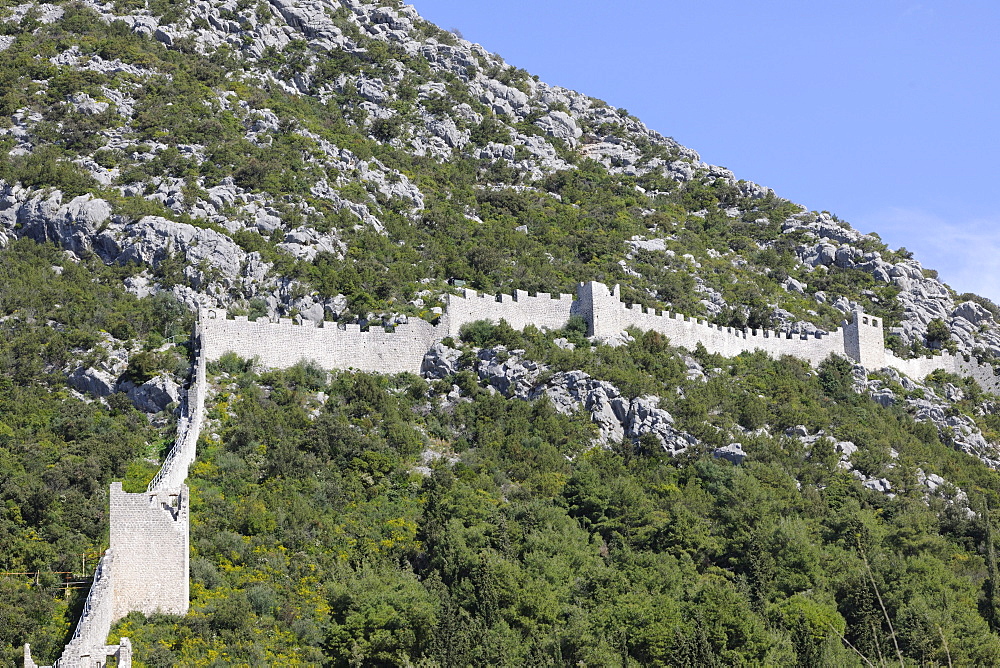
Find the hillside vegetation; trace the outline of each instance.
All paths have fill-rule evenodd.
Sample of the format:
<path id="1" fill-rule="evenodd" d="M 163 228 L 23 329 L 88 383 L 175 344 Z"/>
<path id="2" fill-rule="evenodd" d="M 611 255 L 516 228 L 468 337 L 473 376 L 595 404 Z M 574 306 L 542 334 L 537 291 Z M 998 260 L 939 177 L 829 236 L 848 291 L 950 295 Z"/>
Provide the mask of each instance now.
<path id="1" fill-rule="evenodd" d="M 903 248 L 894 250 L 828 212 L 811 211 L 715 165 L 603 101 L 544 83 L 393 1 L 98 0 L 23 4 L 0 0 L 0 592 L 0 649 L 12 664 L 28 641 L 38 661 L 52 663 L 71 633 L 84 593 L 61 585 L 65 572 L 81 583 L 107 545 L 107 483 L 143 490 L 171 444 L 178 392 L 190 370 L 192 313 L 198 304 L 222 306 L 234 314 L 389 325 L 436 316 L 452 290 L 573 292 L 578 281 L 620 283 L 624 301 L 701 317 L 722 325 L 809 333 L 833 330 L 857 306 L 885 320 L 887 345 L 904 357 L 948 349 L 990 361 L 1000 355 L 1000 308 L 983 297 L 956 294 Z M 589 341 L 575 318 L 557 333 L 478 321 L 431 350 L 422 376 L 329 373 L 306 363 L 278 372 L 229 354 L 211 367 L 208 419 L 191 472 L 191 613 L 183 617 L 129 615 L 112 632 L 133 639 L 137 665 L 994 665 L 1000 649 L 995 543 L 1000 400 L 965 379 L 938 373 L 920 380 L 830 357 L 817 370 L 796 359 L 747 354 L 731 359 L 676 348 L 662 336 L 632 330 L 609 342 Z"/>

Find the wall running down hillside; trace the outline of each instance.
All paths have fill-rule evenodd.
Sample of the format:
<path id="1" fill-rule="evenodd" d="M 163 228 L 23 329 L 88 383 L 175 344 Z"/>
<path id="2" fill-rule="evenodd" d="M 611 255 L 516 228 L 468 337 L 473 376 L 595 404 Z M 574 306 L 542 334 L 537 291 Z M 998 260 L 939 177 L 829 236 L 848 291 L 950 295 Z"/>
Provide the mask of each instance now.
<path id="1" fill-rule="evenodd" d="M 185 481 L 190 464 L 194 461 L 203 418 L 206 386 L 204 355 L 199 353 L 190 387 L 183 396 L 175 443 L 160 470 L 143 493 L 125 493 L 120 482 L 112 483 L 110 491 L 110 547 L 99 562 L 92 587 L 72 638 L 55 664 L 55 668 L 90 668 L 104 666 L 109 656 L 115 656 L 120 668 L 131 666 L 132 651 L 129 639 L 123 637 L 117 645 L 105 645 L 113 623 L 132 612 L 184 614 L 188 611 L 189 593 L 189 494 Z M 24 668 L 38 668 L 31 656 L 30 646 L 25 645 Z"/>
<path id="2" fill-rule="evenodd" d="M 120 482 L 111 485 L 111 546 L 99 563 L 92 588 L 74 635 L 55 665 L 59 668 L 104 666 L 109 655 L 117 657 L 119 666 L 131 666 L 132 649 L 127 637 L 114 646 L 104 645 L 112 625 L 130 612 L 185 614 L 188 608 L 189 586 L 188 556 L 189 496 L 184 482 L 195 454 L 204 414 L 207 364 L 230 351 L 273 368 L 286 368 L 306 359 L 328 369 L 350 369 L 381 373 L 420 373 L 425 354 L 435 342 L 458 334 L 462 325 L 479 320 L 505 321 L 518 330 L 530 325 L 548 329 L 562 328 L 574 314 L 586 319 L 589 335 L 608 340 L 630 327 L 663 333 L 676 346 L 692 349 L 700 343 L 710 352 L 730 357 L 759 349 L 772 356 L 791 355 L 817 365 L 831 354 L 842 355 L 872 370 L 888 366 L 918 379 L 938 369 L 972 377 L 986 390 L 1000 393 L 1000 383 L 991 366 L 950 354 L 903 361 L 884 348 L 882 320 L 859 311 L 832 333 L 794 336 L 771 330 L 744 330 L 721 327 L 702 320 L 622 303 L 619 288 L 593 282 L 580 284 L 576 295 L 516 292 L 512 295 L 490 296 L 467 290 L 460 296 L 448 296 L 447 311 L 436 326 L 421 320 L 397 326 L 393 332 L 378 328 L 363 332 L 358 325 L 294 324 L 291 319 L 250 321 L 245 315 L 230 319 L 223 309 L 202 309 L 194 336 L 200 345 L 193 378 L 183 400 L 175 445 L 145 493 L 125 493 Z M 25 667 L 36 668 L 26 644 Z"/>

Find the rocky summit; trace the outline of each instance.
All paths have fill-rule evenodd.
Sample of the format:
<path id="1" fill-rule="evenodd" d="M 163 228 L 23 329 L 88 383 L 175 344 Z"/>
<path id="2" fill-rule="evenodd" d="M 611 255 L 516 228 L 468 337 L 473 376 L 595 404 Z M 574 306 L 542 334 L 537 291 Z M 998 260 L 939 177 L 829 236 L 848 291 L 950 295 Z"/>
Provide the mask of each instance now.
<path id="1" fill-rule="evenodd" d="M 218 312 L 278 334 L 284 325 L 399 336 L 440 323 L 458 298 L 505 302 L 572 293 L 592 280 L 615 287 L 614 299 L 739 337 L 821 339 L 854 318 L 873 318 L 895 359 L 973 359 L 988 371 L 1000 360 L 1000 307 L 979 295 L 956 293 L 907 251 L 719 167 L 610 103 L 547 83 L 393 0 L 78 0 L 50 3 L 0 1 L 0 571 L 0 647 L 4 660 L 70 664 L 80 618 L 95 618 L 120 554 L 94 565 L 109 546 L 108 485 L 125 495 L 155 490 L 148 503 L 171 513 L 191 512 L 190 543 L 178 543 L 190 575 L 190 608 L 182 616 L 138 608 L 105 618 L 120 665 L 725 665 L 990 665 L 1000 653 L 995 509 L 1000 502 L 1000 400 L 974 379 L 940 369 L 921 379 L 833 354 L 822 363 L 746 350 L 731 358 L 639 328 L 594 337 L 594 314 L 572 313 L 559 327 L 487 317 L 434 340 L 416 374 L 361 373 L 351 359 L 325 369 L 308 359 L 282 370 L 228 353 L 204 366 L 197 316 Z M 181 501 L 156 487 L 180 440 L 198 445 Z M 190 412 L 197 371 L 201 413 Z"/>

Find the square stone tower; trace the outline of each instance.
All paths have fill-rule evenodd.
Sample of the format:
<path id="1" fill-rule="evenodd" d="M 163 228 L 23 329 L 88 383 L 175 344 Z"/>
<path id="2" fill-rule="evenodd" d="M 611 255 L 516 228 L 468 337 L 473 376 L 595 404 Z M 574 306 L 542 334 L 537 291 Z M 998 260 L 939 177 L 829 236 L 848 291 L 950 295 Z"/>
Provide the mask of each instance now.
<path id="1" fill-rule="evenodd" d="M 853 321 L 844 325 L 845 347 L 845 352 L 849 358 L 869 369 L 878 369 L 885 366 L 885 351 L 882 319 L 877 317 L 866 314 L 860 310 L 856 310 L 853 314 Z"/>
<path id="2" fill-rule="evenodd" d="M 611 289 L 599 282 L 592 281 L 579 284 L 577 291 L 577 299 L 576 312 L 588 322 L 588 336 L 593 336 L 604 339 L 618 335 L 622 330 L 622 314 L 624 310 L 624 306 L 620 298 L 620 288 L 617 284 Z"/>
<path id="3" fill-rule="evenodd" d="M 113 621 L 121 618 L 134 610 L 148 615 L 157 612 L 171 614 L 186 614 L 189 603 L 189 508 L 188 487 L 183 485 L 174 490 L 159 490 L 140 493 L 125 493 L 120 482 L 114 482 L 110 492 L 111 524 L 110 546 L 114 556 L 113 570 L 114 592 Z"/>

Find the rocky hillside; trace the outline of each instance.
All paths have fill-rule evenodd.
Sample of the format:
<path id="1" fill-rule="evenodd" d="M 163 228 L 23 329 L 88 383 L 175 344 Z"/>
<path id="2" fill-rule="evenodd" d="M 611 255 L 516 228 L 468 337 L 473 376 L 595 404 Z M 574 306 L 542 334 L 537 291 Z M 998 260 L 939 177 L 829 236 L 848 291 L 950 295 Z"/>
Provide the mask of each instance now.
<path id="1" fill-rule="evenodd" d="M 775 325 L 795 331 L 833 328 L 855 302 L 889 319 L 890 343 L 900 354 L 944 346 L 989 357 L 1000 352 L 995 306 L 980 297 L 957 295 L 903 250 L 891 251 L 874 235 L 863 235 L 826 213 L 810 212 L 727 170 L 701 162 L 697 154 L 600 100 L 541 82 L 486 50 L 423 21 L 411 7 L 391 2 L 153 2 L 146 5 L 122 1 L 7 5 L 0 23 L 4 89 L 0 146 L 11 158 L 3 164 L 0 235 L 56 241 L 80 257 L 94 252 L 106 262 L 136 263 L 145 269 L 129 283 L 136 294 L 169 289 L 191 306 L 200 297 L 253 312 L 313 319 L 396 319 L 424 315 L 455 279 L 489 291 L 518 288 L 568 291 L 577 279 L 625 283 L 625 297 L 730 324 Z"/>
<path id="2" fill-rule="evenodd" d="M 623 299 L 736 327 L 832 331 L 856 305 L 885 319 L 888 345 L 902 357 L 949 349 L 990 361 L 1000 357 L 1000 308 L 981 296 L 957 294 L 911 256 L 825 212 L 811 211 L 715 165 L 609 103 L 545 83 L 393 1 L 79 0 L 59 3 L 0 3 L 0 348 L 0 400 L 10 409 L 0 422 L 0 561 L 7 572 L 66 572 L 104 546 L 103 496 L 112 477 L 141 490 L 163 455 L 190 356 L 184 336 L 197 303 L 225 306 L 230 313 L 386 325 L 436 316 L 452 290 L 573 292 L 579 280 L 621 284 Z M 560 333 L 477 326 L 429 351 L 423 377 L 330 376 L 309 366 L 272 374 L 232 358 L 213 368 L 208 435 L 193 474 L 192 614 L 184 620 L 130 617 L 115 632 L 133 637 L 148 666 L 206 662 L 378 664 L 758 664 L 849 665 L 898 654 L 915 663 L 987 662 L 1000 647 L 992 509 L 999 503 L 997 400 L 966 380 L 940 373 L 921 380 L 829 359 L 818 372 L 795 360 L 746 355 L 730 361 L 634 331 L 602 346 L 572 322 Z M 0 578 L 0 592 L 18 604 L 0 612 L 5 658 L 29 638 L 39 658 L 56 657 L 80 603 L 43 577 L 32 587 Z"/>

